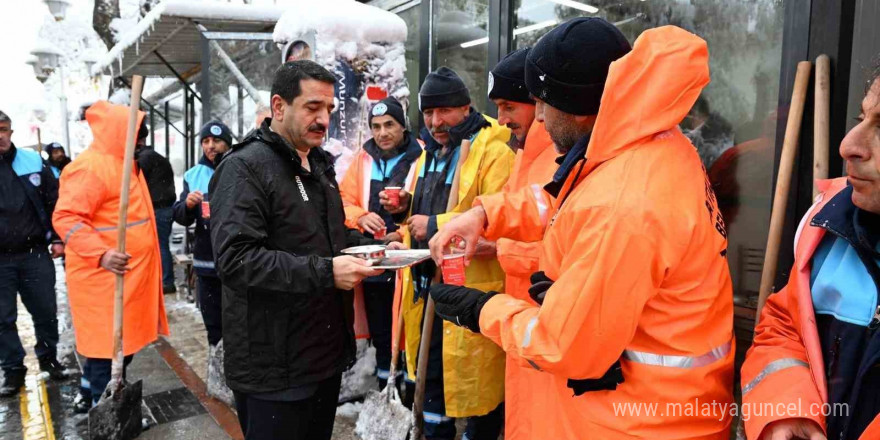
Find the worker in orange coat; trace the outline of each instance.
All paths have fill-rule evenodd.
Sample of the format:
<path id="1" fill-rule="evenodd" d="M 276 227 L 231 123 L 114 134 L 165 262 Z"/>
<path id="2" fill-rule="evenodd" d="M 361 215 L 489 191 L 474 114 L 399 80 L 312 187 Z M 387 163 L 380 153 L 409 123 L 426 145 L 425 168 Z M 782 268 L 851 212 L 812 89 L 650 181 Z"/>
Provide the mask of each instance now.
<path id="1" fill-rule="evenodd" d="M 117 252 L 117 225 L 129 107 L 98 101 L 85 112 L 95 140 L 88 149 L 66 167 L 62 177 L 58 200 L 53 217 L 53 225 L 66 244 L 66 279 L 78 353 L 87 358 L 84 366 L 81 393 L 94 404 L 98 401 L 110 379 L 110 367 L 113 354 L 113 312 L 116 275 L 124 275 L 123 348 L 127 365 L 134 353 L 156 340 L 159 334 L 168 335 L 161 280 L 162 272 L 155 219 L 148 187 L 143 174 L 135 163 L 130 186 L 125 253 Z M 144 123 L 145 112 L 138 112 L 138 143 L 142 146 L 148 132 Z M 77 411 L 87 411 L 90 406 L 86 403 Z"/>
<path id="2" fill-rule="evenodd" d="M 488 97 L 497 105 L 499 124 L 506 125 L 512 132 L 510 144 L 517 152 L 512 173 L 504 188 L 505 192 L 514 193 L 524 188 L 534 185 L 538 188 L 551 181 L 554 173 L 558 166 L 556 162 L 558 156 L 543 122 L 535 121 L 535 102 L 530 95 L 525 83 L 525 63 L 529 48 L 522 48 L 508 54 L 490 72 Z M 507 356 L 505 372 L 505 440 L 527 440 L 542 437 L 541 433 L 531 430 L 529 414 L 544 409 L 546 404 L 533 396 L 553 386 L 552 376 L 519 364 L 514 356 Z M 524 242 L 501 238 L 496 243 L 498 260 L 505 273 L 505 293 L 515 298 L 535 304 L 528 294 L 531 274 L 537 271 L 540 252 L 540 242 Z"/>
<path id="3" fill-rule="evenodd" d="M 809 439 L 872 440 L 880 438 L 880 346 L 880 268 L 877 263 L 880 258 L 880 110 L 880 75 L 879 71 L 862 103 L 859 122 L 842 141 L 840 149 L 849 177 L 817 182 L 821 193 L 800 224 L 795 241 L 795 261 L 786 287 L 769 298 L 761 313 L 753 342 L 742 367 L 743 418 L 748 439 Z"/>
<path id="4" fill-rule="evenodd" d="M 470 256 L 480 235 L 489 240 L 506 237 L 524 241 L 542 240 L 539 271 L 532 275 L 529 293 L 535 303 L 492 292 L 486 294 L 457 286 L 435 285 L 431 291 L 439 316 L 489 337 L 520 363 L 553 376 L 553 385 L 532 397 L 548 404 L 526 416 L 539 438 L 570 439 L 595 438 L 728 439 L 734 358 L 732 289 L 726 257 L 726 232 L 696 150 L 677 127 L 709 81 L 707 45 L 701 38 L 672 25 L 645 31 L 632 48 L 617 28 L 600 18 L 578 18 L 565 22 L 544 36 L 528 53 L 525 78 L 528 89 L 537 100 L 536 119 L 543 122 L 564 160 L 543 193 L 527 187 L 515 194 L 503 193 L 479 198 L 478 205 L 446 224 L 431 242 L 432 257 L 439 261 L 454 237 L 462 237 Z M 551 217 L 552 195 L 557 196 L 558 209 Z"/>

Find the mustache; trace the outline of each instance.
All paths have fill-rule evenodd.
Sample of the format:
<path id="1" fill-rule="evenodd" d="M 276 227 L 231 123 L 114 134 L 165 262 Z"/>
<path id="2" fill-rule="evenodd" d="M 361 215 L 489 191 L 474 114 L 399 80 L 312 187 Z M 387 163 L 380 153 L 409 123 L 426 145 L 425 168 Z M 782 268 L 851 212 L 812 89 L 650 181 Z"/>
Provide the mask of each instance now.
<path id="1" fill-rule="evenodd" d="M 326 127 L 324 124 L 318 123 L 314 123 L 310 125 L 309 126 L 307 130 L 310 132 L 322 132 L 320 133 L 326 132 Z"/>
<path id="2" fill-rule="evenodd" d="M 430 129 L 431 134 L 444 133 L 448 133 L 451 128 L 451 126 L 446 124 L 435 127 L 434 127 Z"/>
<path id="3" fill-rule="evenodd" d="M 510 129 L 517 129 L 521 128 L 521 124 L 516 123 L 512 122 L 510 122 L 505 125 Z"/>

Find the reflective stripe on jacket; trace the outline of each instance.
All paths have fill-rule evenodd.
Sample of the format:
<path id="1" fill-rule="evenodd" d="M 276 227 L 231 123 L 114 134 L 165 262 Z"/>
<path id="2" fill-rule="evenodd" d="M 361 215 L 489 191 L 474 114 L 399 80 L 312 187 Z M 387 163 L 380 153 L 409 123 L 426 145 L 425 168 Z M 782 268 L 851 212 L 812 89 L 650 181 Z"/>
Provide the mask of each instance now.
<path id="1" fill-rule="evenodd" d="M 86 116 L 94 136 L 94 141 L 87 150 L 67 166 L 61 176 L 60 192 L 53 217 L 54 226 L 66 245 L 66 270 L 69 298 L 75 331 L 77 351 L 85 357 L 111 359 L 113 346 L 113 318 L 115 275 L 100 266 L 100 259 L 106 251 L 116 247 L 120 190 L 128 115 L 128 107 L 100 101 L 88 109 Z M 155 219 L 148 187 L 143 175 L 135 164 L 131 181 L 126 234 L 126 253 L 131 255 L 130 271 L 125 275 L 123 345 L 124 355 L 133 354 L 162 335 L 168 334 L 161 280 L 161 264 Z M 146 114 L 138 112 L 139 124 Z"/>
<path id="2" fill-rule="evenodd" d="M 552 374 L 555 384 L 535 398 L 548 402 L 545 410 L 531 414 L 532 430 L 544 438 L 575 439 L 587 438 L 728 439 L 731 416 L 724 411 L 672 412 L 687 405 L 731 405 L 734 357 L 732 288 L 726 257 L 727 240 L 716 202 L 695 149 L 677 127 L 709 81 L 707 45 L 702 39 L 677 27 L 667 26 L 643 32 L 628 55 L 612 63 L 582 169 L 569 177 L 571 192 L 563 188 L 559 210 L 551 216 L 552 199 L 532 188 L 480 198 L 488 216 L 487 238 L 507 237 L 526 241 L 543 239 L 540 267 L 553 282 L 541 306 L 500 294 L 486 303 L 480 317 L 481 330 L 521 364 Z M 612 391 L 596 391 L 574 396 L 567 379 L 599 379 L 619 359 L 625 381 Z"/>

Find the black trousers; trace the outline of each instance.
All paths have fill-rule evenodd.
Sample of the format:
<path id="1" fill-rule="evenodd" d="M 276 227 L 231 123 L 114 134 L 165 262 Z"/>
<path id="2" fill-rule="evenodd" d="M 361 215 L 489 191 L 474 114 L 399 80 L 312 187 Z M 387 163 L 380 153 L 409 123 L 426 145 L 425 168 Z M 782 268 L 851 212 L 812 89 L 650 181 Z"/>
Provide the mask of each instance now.
<path id="1" fill-rule="evenodd" d="M 198 275 L 197 290 L 199 307 L 207 332 L 208 341 L 210 345 L 214 346 L 219 343 L 222 338 L 222 310 L 221 306 L 222 288 L 222 284 L 219 277 L 203 275 Z"/>
<path id="2" fill-rule="evenodd" d="M 341 375 L 337 375 L 320 383 L 314 395 L 309 398 L 297 401 L 273 401 L 256 399 L 245 393 L 233 391 L 241 427 L 246 440 L 331 440 L 341 382 Z"/>
<path id="3" fill-rule="evenodd" d="M 17 332 L 17 298 L 20 294 L 22 302 L 32 317 L 37 341 L 34 350 L 39 358 L 48 357 L 55 358 L 57 344 L 59 339 L 55 285 L 55 268 L 46 247 L 40 247 L 24 253 L 0 253 L 0 367 L 5 370 L 24 369 L 25 352 Z"/>
<path id="4" fill-rule="evenodd" d="M 364 302 L 372 344 L 376 349 L 377 374 L 380 390 L 384 388 L 390 372 L 392 329 L 392 315 L 394 292 L 394 281 L 374 281 L 368 279 L 363 282 Z"/>

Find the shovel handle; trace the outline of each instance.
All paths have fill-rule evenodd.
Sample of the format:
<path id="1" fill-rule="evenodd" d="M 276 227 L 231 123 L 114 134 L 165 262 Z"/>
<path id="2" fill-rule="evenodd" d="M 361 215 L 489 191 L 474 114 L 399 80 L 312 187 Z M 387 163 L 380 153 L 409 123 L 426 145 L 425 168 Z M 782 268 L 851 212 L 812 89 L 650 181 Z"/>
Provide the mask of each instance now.
<path id="1" fill-rule="evenodd" d="M 820 55 L 816 60 L 814 118 L 814 172 L 813 197 L 817 196 L 819 191 L 814 181 L 827 179 L 829 172 L 830 118 L 830 82 L 831 68 L 829 55 Z"/>
<path id="2" fill-rule="evenodd" d="M 421 439 L 424 425 L 424 408 L 423 408 L 430 343 L 433 333 L 433 325 L 435 317 L 435 304 L 433 299 L 428 295 L 426 303 L 418 357 L 416 384 L 413 406 L 413 413 L 414 421 L 411 439 Z M 459 147 L 460 151 L 447 203 L 447 212 L 452 211 L 458 204 L 458 191 L 460 186 L 461 170 L 469 155 L 471 144 L 471 140 L 464 140 Z M 441 283 L 441 272 L 438 266 L 432 283 Z"/>
<path id="3" fill-rule="evenodd" d="M 808 60 L 798 63 L 791 103 L 788 116 L 771 214 L 771 220 L 769 229 L 758 300 L 755 319 L 759 320 L 762 309 L 772 291 L 779 254 L 790 185 L 797 148 L 812 65 Z"/>
<path id="4" fill-rule="evenodd" d="M 126 141 L 123 163 L 117 230 L 117 251 L 124 253 L 126 245 L 126 228 L 129 199 L 129 190 L 131 179 L 137 131 L 139 127 L 137 123 L 140 98 L 143 86 L 143 76 L 134 75 L 132 81 L 131 99 L 130 103 Z M 124 281 L 124 275 L 116 275 L 114 310 L 113 356 L 111 374 L 111 380 L 115 383 L 121 383 L 123 368 L 123 337 L 122 333 L 123 325 Z"/>

